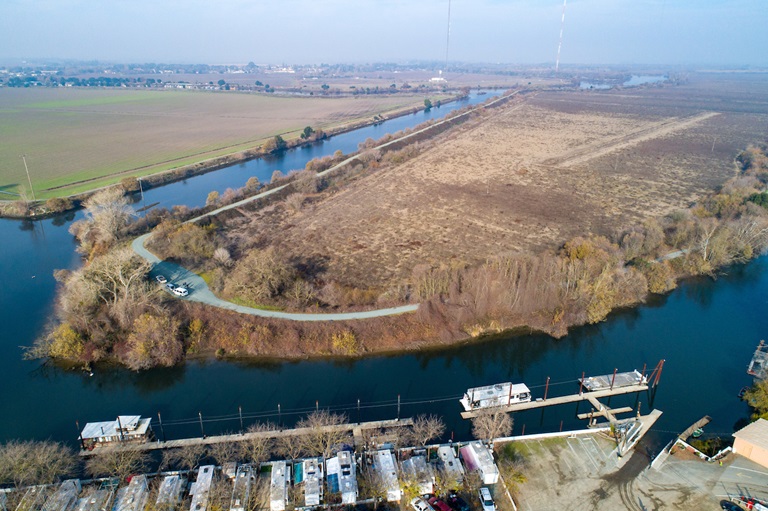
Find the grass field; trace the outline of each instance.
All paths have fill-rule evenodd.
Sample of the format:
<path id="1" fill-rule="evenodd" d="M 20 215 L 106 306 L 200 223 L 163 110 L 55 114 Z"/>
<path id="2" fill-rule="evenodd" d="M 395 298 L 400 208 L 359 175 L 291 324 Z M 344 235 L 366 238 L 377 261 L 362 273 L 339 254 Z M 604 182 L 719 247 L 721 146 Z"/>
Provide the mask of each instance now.
<path id="1" fill-rule="evenodd" d="M 21 155 L 25 153 L 37 199 L 81 192 L 118 181 L 126 176 L 142 176 L 258 146 L 260 141 L 278 134 L 294 136 L 306 126 L 327 128 L 405 107 L 422 106 L 424 97 L 417 95 L 381 97 L 338 98 L 282 97 L 248 94 L 177 91 L 94 90 L 82 89 L 0 89 L 0 183 L 1 198 L 12 199 L 24 188 L 28 188 Z"/>
<path id="2" fill-rule="evenodd" d="M 323 278 L 357 286 L 386 287 L 406 281 L 417 264 L 435 265 L 457 260 L 476 265 L 497 254 L 555 249 L 572 237 L 594 233 L 610 236 L 647 218 L 685 207 L 735 174 L 734 158 L 747 144 L 765 141 L 768 118 L 767 77 L 748 77 L 733 81 L 698 76 L 691 84 L 680 87 L 600 92 L 543 92 L 495 110 L 487 118 L 461 126 L 430 142 L 432 146 L 406 163 L 374 172 L 319 200 L 296 214 L 277 208 L 246 212 L 251 217 L 232 220 L 229 234 L 233 248 L 255 240 L 276 245 L 291 258 L 310 258 L 324 262 Z"/>

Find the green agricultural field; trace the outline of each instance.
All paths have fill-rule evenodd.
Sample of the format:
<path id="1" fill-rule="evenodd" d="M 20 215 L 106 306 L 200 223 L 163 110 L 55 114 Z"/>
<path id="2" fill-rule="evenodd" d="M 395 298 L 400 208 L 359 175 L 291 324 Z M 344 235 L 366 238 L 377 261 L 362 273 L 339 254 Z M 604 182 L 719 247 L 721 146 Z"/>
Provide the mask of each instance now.
<path id="1" fill-rule="evenodd" d="M 294 138 L 307 125 L 324 129 L 403 108 L 423 105 L 423 96 L 359 97 L 332 98 L 316 97 L 286 97 L 251 94 L 181 91 L 160 91 L 64 89 L 4 89 L 0 94 L 0 199 L 13 199 L 29 191 L 21 155 L 25 154 L 37 199 L 67 195 L 114 183 L 127 176 L 142 176 L 258 146 L 264 140 L 277 134 Z"/>

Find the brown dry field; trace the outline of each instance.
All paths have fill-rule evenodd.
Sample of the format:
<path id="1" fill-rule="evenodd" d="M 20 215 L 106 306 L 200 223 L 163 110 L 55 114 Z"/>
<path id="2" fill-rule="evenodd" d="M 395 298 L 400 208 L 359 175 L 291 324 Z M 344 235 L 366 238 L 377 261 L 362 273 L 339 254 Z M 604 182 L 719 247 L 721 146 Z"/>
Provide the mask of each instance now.
<path id="1" fill-rule="evenodd" d="M 116 182 L 127 176 L 143 176 L 255 147 L 269 137 L 280 134 L 287 138 L 295 137 L 307 125 L 326 129 L 403 108 L 423 106 L 425 95 L 410 94 L 336 98 L 271 96 L 258 94 L 149 90 L 43 88 L 31 89 L 2 88 L 0 94 L 0 190 L 13 193 L 27 181 L 20 155 L 25 153 L 38 198 L 75 193 Z"/>
<path id="2" fill-rule="evenodd" d="M 766 140 L 768 121 L 768 76 L 706 76 L 696 75 L 684 86 L 598 92 L 542 92 L 491 111 L 489 117 L 457 127 L 430 142 L 430 147 L 405 164 L 371 173 L 291 215 L 279 205 L 255 211 L 242 211 L 243 216 L 229 221 L 229 235 L 234 245 L 277 245 L 290 257 L 323 261 L 325 279 L 360 287 L 385 287 L 406 281 L 415 265 L 459 261 L 477 263 L 497 254 L 555 249 L 572 237 L 592 233 L 609 236 L 644 219 L 687 206 L 735 174 L 734 157 L 748 144 Z"/>

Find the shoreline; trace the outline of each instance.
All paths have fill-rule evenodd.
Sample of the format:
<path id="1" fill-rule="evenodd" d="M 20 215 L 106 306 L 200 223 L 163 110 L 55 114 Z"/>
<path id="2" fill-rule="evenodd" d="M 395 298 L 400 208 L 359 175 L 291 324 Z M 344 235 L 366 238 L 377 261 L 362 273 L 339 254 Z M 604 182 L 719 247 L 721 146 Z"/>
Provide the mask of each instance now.
<path id="1" fill-rule="evenodd" d="M 158 172 L 140 177 L 145 190 L 159 187 L 220 170 L 227 167 L 265 157 L 271 153 L 261 151 L 263 143 L 247 149 Z M 0 200 L 0 218 L 14 220 L 42 220 L 73 212 L 82 209 L 82 202 L 100 190 L 120 185 L 119 181 L 112 184 L 98 187 L 88 191 L 59 197 L 72 202 L 71 207 L 54 211 L 46 210 L 46 201 L 28 202 L 29 211 L 24 214 L 17 214 L 7 211 L 12 205 L 20 200 Z M 323 131 L 326 135 L 320 140 L 303 140 L 299 138 L 286 140 L 287 146 L 284 151 L 295 149 L 316 143 L 335 136 L 348 133 L 404 116 L 424 111 L 426 106 L 404 107 L 379 115 L 380 119 L 349 121 Z M 462 100 L 467 96 L 457 93 L 440 103 L 447 104 Z M 133 172 L 139 169 L 129 169 L 110 176 L 118 176 Z M 134 196 L 139 194 L 139 190 L 127 190 L 125 195 Z M 70 183 L 68 186 L 78 183 Z"/>

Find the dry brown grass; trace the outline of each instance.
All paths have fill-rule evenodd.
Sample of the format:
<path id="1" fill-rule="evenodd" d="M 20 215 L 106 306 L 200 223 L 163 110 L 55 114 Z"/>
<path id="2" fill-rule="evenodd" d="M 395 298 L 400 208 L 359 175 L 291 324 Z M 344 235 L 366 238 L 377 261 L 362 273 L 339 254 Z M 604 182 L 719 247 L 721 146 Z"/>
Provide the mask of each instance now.
<path id="1" fill-rule="evenodd" d="M 229 235 L 234 244 L 278 245 L 289 257 L 322 259 L 325 269 L 320 277 L 354 286 L 384 289 L 407 280 L 418 264 L 477 263 L 497 254 L 553 249 L 572 237 L 591 233 L 611 235 L 646 218 L 682 208 L 735 174 L 734 158 L 742 147 L 766 137 L 762 127 L 768 119 L 768 95 L 764 77 L 735 82 L 707 79 L 681 87 L 609 92 L 547 92 L 493 111 L 488 118 L 467 124 L 440 136 L 430 148 L 404 164 L 372 172 L 334 193 L 317 198 L 300 212 L 286 216 L 278 205 L 231 222 Z"/>

